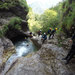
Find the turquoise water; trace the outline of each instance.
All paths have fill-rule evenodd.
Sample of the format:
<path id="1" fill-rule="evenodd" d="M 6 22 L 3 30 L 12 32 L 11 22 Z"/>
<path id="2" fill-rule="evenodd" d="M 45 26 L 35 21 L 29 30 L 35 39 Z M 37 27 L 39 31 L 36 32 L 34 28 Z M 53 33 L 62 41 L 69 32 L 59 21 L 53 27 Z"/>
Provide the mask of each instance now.
<path id="1" fill-rule="evenodd" d="M 16 50 L 17 57 L 18 56 L 26 56 L 27 54 L 32 52 L 36 50 L 36 48 L 32 41 L 29 39 L 25 40 L 23 40 L 18 42 L 15 44 Z"/>
<path id="2" fill-rule="evenodd" d="M 30 39 L 24 39 L 20 41 L 19 41 L 14 44 L 15 45 L 16 53 L 14 54 L 8 59 L 7 63 L 12 63 L 13 61 L 14 60 L 18 58 L 19 57 L 25 56 L 30 53 L 36 51 L 37 51 L 37 49 L 33 43 Z"/>

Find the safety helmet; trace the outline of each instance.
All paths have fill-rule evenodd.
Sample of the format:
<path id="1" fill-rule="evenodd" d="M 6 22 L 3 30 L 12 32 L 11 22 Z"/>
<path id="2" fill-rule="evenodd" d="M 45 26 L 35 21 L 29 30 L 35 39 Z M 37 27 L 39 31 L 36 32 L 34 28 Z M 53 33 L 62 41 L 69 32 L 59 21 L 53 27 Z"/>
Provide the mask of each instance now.
<path id="1" fill-rule="evenodd" d="M 41 29 L 40 32 L 42 31 Z"/>
<path id="2" fill-rule="evenodd" d="M 44 35 L 46 34 L 45 32 Z"/>
<path id="3" fill-rule="evenodd" d="M 51 27 L 50 30 L 52 29 Z"/>
<path id="4" fill-rule="evenodd" d="M 55 28 L 56 31 L 58 28 Z"/>

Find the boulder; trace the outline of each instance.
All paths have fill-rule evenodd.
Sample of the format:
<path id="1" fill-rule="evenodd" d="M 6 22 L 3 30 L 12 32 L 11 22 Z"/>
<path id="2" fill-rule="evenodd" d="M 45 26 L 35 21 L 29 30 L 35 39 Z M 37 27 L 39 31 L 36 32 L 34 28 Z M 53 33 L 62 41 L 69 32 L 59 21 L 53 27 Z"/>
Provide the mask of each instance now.
<path id="1" fill-rule="evenodd" d="M 57 45 L 49 44 L 43 44 L 39 51 L 38 51 L 35 53 L 30 54 L 25 57 L 20 57 L 16 63 L 15 62 L 14 66 L 11 67 L 13 68 L 11 68 L 4 74 L 9 75 L 74 75 L 75 73 L 75 67 L 74 62 L 72 65 L 71 63 L 67 65 L 64 64 L 65 61 L 62 61 L 62 59 L 65 55 L 66 57 L 67 52 L 68 51 L 66 51 L 61 47 L 55 46 Z M 73 62 L 72 60 L 71 62 Z"/>
<path id="2" fill-rule="evenodd" d="M 26 17 L 28 12 L 28 7 L 26 1 L 24 0 L 21 1 L 22 0 L 3 0 L 5 1 L 0 1 L 0 6 L 1 4 L 0 9 L 0 29 L 2 30 L 4 26 L 8 25 L 7 26 L 6 29 L 8 26 L 8 30 L 6 30 L 4 34 L 6 35 L 4 36 L 11 40 L 12 39 L 14 39 L 14 37 L 18 37 L 22 35 L 23 36 L 25 36 L 24 33 L 25 32 L 29 30 L 29 29 Z M 12 26 L 8 23 L 14 18 L 18 18 L 21 19 L 21 23 L 19 24 L 19 23 L 14 23 L 13 26 L 11 27 Z M 21 28 L 19 29 L 14 29 L 16 28 L 14 26 L 17 24 L 18 25 L 20 25 Z M 25 31 L 23 33 L 19 30 Z M 26 3 L 24 5 L 23 1 Z M 13 27 L 14 27 L 13 29 L 12 27 Z M 17 14 L 17 12 L 18 12 L 18 13 Z M 11 24 L 12 24 L 12 23 L 11 22 Z"/>
<path id="3" fill-rule="evenodd" d="M 32 41 L 38 49 L 40 49 L 42 45 L 41 37 L 35 36 L 32 37 L 34 38 L 31 38 Z"/>
<path id="4" fill-rule="evenodd" d="M 3 37 L 1 38 L 0 39 L 0 73 L 4 68 L 5 63 L 10 56 L 14 53 L 16 52 L 15 49 L 14 45 L 12 43 L 9 39 Z"/>

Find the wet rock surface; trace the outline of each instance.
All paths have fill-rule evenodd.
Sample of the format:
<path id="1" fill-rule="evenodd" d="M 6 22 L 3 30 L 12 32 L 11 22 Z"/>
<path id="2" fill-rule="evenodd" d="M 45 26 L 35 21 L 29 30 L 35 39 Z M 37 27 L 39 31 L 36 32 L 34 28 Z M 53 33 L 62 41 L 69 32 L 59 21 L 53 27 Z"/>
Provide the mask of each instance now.
<path id="1" fill-rule="evenodd" d="M 10 56 L 14 53 L 15 53 L 15 49 L 13 44 L 12 43 L 9 39 L 2 37 L 4 38 L 0 38 L 0 73 L 4 67 L 5 63 Z"/>
<path id="2" fill-rule="evenodd" d="M 18 58 L 16 62 L 12 67 L 7 70 L 9 71 L 4 72 L 4 74 L 9 75 L 74 75 L 75 73 L 75 64 L 74 63 L 75 59 L 73 58 L 68 65 L 65 65 L 65 61 L 64 61 L 61 59 L 67 55 L 67 50 L 66 50 L 61 47 L 59 47 L 53 44 L 47 43 L 45 44 L 43 44 L 39 51 L 38 51 L 34 53 L 32 53 L 28 55 L 25 57 Z"/>
<path id="3" fill-rule="evenodd" d="M 41 36 L 38 38 L 38 36 L 35 36 L 32 38 L 31 39 L 37 48 L 40 49 L 42 45 Z"/>

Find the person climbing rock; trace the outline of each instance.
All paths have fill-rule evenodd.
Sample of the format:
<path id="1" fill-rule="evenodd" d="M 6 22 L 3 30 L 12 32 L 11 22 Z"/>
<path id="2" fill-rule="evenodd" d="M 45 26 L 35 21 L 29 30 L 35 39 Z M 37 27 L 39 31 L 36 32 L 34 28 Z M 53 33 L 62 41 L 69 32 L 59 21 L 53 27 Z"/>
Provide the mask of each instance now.
<path id="1" fill-rule="evenodd" d="M 42 33 L 42 31 L 40 29 L 38 32 L 38 38 Z"/>
<path id="2" fill-rule="evenodd" d="M 48 31 L 49 37 L 50 40 L 51 34 L 52 28 L 51 27 Z"/>
<path id="3" fill-rule="evenodd" d="M 55 33 L 57 30 L 57 28 L 56 28 L 52 30 L 51 33 L 52 38 L 53 38 Z"/>
<path id="4" fill-rule="evenodd" d="M 68 64 L 71 59 L 72 59 L 75 54 L 75 31 L 73 37 L 72 35 L 72 40 L 69 41 L 72 42 L 73 41 L 71 48 L 69 52 L 65 58 L 62 59 L 67 61 L 66 62 L 65 64 Z"/>
<path id="5" fill-rule="evenodd" d="M 42 40 L 41 38 L 42 42 L 42 43 L 46 42 L 44 41 L 47 40 L 47 36 L 45 32 L 42 36 Z"/>

